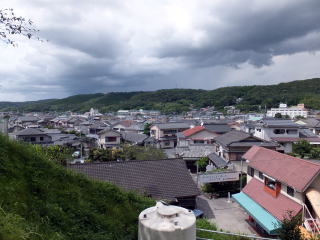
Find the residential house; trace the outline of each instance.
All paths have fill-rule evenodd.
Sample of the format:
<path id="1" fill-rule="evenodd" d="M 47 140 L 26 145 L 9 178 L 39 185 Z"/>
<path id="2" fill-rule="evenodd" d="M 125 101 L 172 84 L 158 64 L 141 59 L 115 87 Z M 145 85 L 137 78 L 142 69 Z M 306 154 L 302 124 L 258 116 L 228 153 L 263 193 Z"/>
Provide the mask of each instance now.
<path id="1" fill-rule="evenodd" d="M 313 144 L 320 144 L 320 138 L 316 137 L 309 137 L 303 136 L 303 130 L 302 132 L 303 127 L 296 123 L 291 120 L 273 119 L 263 119 L 256 124 L 255 129 L 254 136 L 258 137 L 267 141 L 275 141 L 282 145 L 282 150 L 284 153 L 288 153 L 292 152 L 292 144 L 300 140 L 306 140 Z"/>
<path id="2" fill-rule="evenodd" d="M 281 222 L 288 216 L 289 211 L 294 216 L 301 212 L 304 225 L 307 230 L 319 233 L 319 226 L 320 209 L 319 205 L 320 193 L 320 164 L 294 157 L 261 147 L 257 146 L 253 146 L 243 157 L 247 166 L 247 186 L 239 193 L 232 196 L 249 214 L 249 222 L 256 228 L 270 235 L 277 235 L 277 231 L 281 226 Z"/>
<path id="3" fill-rule="evenodd" d="M 124 131 L 128 132 L 143 133 L 144 129 L 144 125 L 143 123 L 139 123 L 133 120 L 122 120 L 112 125 L 112 129 L 113 129 L 120 132 Z"/>
<path id="4" fill-rule="evenodd" d="M 130 161 L 99 163 L 77 164 L 71 165 L 69 166 L 72 170 L 86 174 L 89 177 L 98 180 L 112 183 L 126 190 L 132 190 L 156 200 L 165 200 L 170 202 L 190 209 L 194 209 L 196 204 L 196 196 L 200 194 L 200 193 L 187 168 L 183 160 L 179 159 L 167 159 L 163 160 L 148 160 L 138 161 L 134 160 Z"/>
<path id="5" fill-rule="evenodd" d="M 150 128 L 150 136 L 155 138 L 157 141 L 157 147 L 160 148 L 174 148 L 177 144 L 177 133 L 182 132 L 185 130 L 189 129 L 190 127 L 194 127 L 193 123 L 189 122 L 169 122 L 167 123 L 159 123 L 153 124 Z"/>
<path id="6" fill-rule="evenodd" d="M 22 141 L 27 142 L 34 144 L 40 144 L 44 145 L 51 144 L 53 143 L 52 138 L 50 135 L 39 129 L 35 128 L 26 128 L 28 129 L 24 129 L 14 134 L 15 138 Z"/>
<path id="7" fill-rule="evenodd" d="M 15 123 L 20 126 L 21 126 L 25 128 L 29 126 L 38 126 L 38 122 L 40 119 L 39 117 L 35 116 L 22 116 L 18 118 Z"/>
<path id="8" fill-rule="evenodd" d="M 121 134 L 117 131 L 110 129 L 106 129 L 99 132 L 98 133 L 98 146 L 101 148 L 107 149 L 105 148 L 119 147 L 121 142 Z"/>
<path id="9" fill-rule="evenodd" d="M 185 147 L 194 144 L 212 144 L 215 137 L 219 135 L 216 133 L 207 129 L 203 126 L 197 126 L 188 129 L 176 134 L 177 138 L 177 146 L 180 147 Z"/>
<path id="10" fill-rule="evenodd" d="M 319 135 L 320 135 L 320 120 L 315 118 L 308 118 L 306 119 L 301 119 L 296 121 L 297 124 L 301 125 L 301 126 L 306 128 L 313 132 L 314 134 Z"/>
<path id="11" fill-rule="evenodd" d="M 133 132 L 121 132 L 121 140 L 123 143 L 127 143 L 132 145 L 136 145 L 143 146 L 145 145 L 145 140 L 150 137 L 149 136 L 145 134 L 141 134 Z"/>
<path id="12" fill-rule="evenodd" d="M 216 137 L 214 140 L 214 152 L 228 163 L 232 164 L 235 170 L 242 171 L 242 167 L 241 166 L 242 162 L 241 160 L 243 155 L 253 146 L 260 146 L 275 150 L 279 145 L 279 144 L 261 139 L 250 134 L 245 132 L 233 130 L 229 132 Z"/>

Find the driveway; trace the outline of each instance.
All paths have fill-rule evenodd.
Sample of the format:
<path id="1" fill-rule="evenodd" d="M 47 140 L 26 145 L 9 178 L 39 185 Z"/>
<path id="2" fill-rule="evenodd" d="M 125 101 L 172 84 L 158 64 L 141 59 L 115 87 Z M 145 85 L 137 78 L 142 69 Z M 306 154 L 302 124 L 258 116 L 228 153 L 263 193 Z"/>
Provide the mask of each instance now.
<path id="1" fill-rule="evenodd" d="M 248 219 L 248 215 L 239 205 L 239 204 L 232 200 L 228 203 L 228 198 L 209 199 L 202 195 L 197 198 L 197 208 L 203 211 L 207 219 L 211 222 L 215 223 L 218 229 L 223 229 L 224 231 L 228 231 L 236 233 L 251 234 L 257 234 L 245 220 Z"/>

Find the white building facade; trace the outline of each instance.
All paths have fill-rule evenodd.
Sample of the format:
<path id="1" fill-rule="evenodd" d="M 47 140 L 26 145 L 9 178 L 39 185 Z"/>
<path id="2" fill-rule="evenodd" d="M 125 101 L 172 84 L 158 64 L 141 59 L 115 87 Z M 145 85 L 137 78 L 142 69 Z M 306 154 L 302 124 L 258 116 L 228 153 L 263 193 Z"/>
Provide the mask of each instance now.
<path id="1" fill-rule="evenodd" d="M 308 117 L 308 111 L 309 110 L 305 109 L 304 104 L 298 104 L 297 106 L 287 107 L 287 104 L 281 103 L 279 104 L 279 108 L 271 108 L 271 109 L 267 111 L 267 116 L 270 117 L 275 117 L 276 114 L 279 113 L 283 116 L 287 115 L 292 119 L 293 119 L 299 116 L 306 118 Z"/>

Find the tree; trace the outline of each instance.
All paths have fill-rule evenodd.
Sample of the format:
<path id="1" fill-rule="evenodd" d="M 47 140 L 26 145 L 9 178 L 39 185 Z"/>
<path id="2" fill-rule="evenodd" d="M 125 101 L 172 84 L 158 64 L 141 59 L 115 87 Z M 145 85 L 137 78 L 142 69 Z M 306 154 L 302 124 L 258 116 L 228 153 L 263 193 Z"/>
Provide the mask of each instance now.
<path id="1" fill-rule="evenodd" d="M 316 159 L 320 159 L 320 149 L 318 146 L 317 148 L 313 148 L 310 152 L 311 156 L 311 158 Z"/>
<path id="2" fill-rule="evenodd" d="M 144 132 L 143 133 L 149 136 L 150 136 L 150 128 L 152 124 L 150 123 L 145 123 L 144 126 Z"/>
<path id="3" fill-rule="evenodd" d="M 312 149 L 312 148 L 311 144 L 308 141 L 304 140 L 300 140 L 302 141 L 299 141 L 293 145 L 293 152 L 300 155 L 302 159 L 305 155 L 310 153 Z"/>
<path id="4" fill-rule="evenodd" d="M 26 18 L 20 16 L 16 16 L 13 10 L 14 9 L 8 8 L 10 9 L 0 9 L 0 39 L 6 43 L 16 46 L 16 44 L 14 40 L 13 39 L 14 35 L 21 35 L 26 37 L 29 39 L 35 37 L 36 39 L 41 41 L 40 38 L 35 36 L 38 31 L 40 31 L 35 28 L 34 29 L 33 22 L 29 19 L 24 19 Z"/>
<path id="5" fill-rule="evenodd" d="M 303 239 L 301 235 L 301 233 L 299 227 L 301 224 L 301 215 L 299 214 L 295 216 L 293 216 L 292 212 L 288 211 L 287 215 L 282 222 L 281 227 L 279 231 L 279 238 L 282 240 L 301 240 Z"/>
<path id="6" fill-rule="evenodd" d="M 275 116 L 275 118 L 281 119 L 282 118 L 282 114 L 280 113 L 276 113 Z"/>

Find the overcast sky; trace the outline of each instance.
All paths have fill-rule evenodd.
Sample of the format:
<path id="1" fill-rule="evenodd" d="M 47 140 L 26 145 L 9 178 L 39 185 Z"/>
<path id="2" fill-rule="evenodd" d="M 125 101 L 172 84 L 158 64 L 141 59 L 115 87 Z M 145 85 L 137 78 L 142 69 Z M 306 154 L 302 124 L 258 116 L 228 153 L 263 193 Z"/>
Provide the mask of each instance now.
<path id="1" fill-rule="evenodd" d="M 13 47 L 0 41 L 0 101 L 21 101 L 63 97 L 81 93 L 93 93 L 100 92 L 150 90 L 170 88 L 190 88 L 213 89 L 224 86 L 263 84 L 271 84 L 320 76 L 320 0 L 314 0 L 178 0 L 1 0 L 0 8 L 14 8 L 16 14 L 32 19 L 40 31 L 39 36 L 49 42 L 39 42 L 34 40 L 18 39 L 18 47 Z"/>

